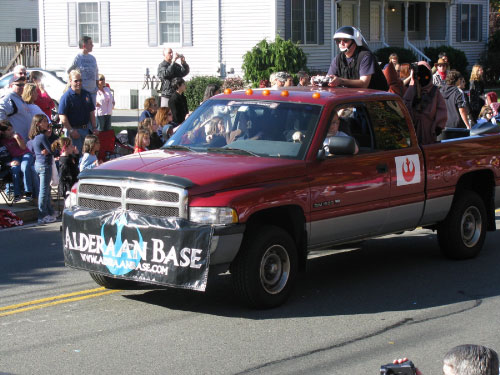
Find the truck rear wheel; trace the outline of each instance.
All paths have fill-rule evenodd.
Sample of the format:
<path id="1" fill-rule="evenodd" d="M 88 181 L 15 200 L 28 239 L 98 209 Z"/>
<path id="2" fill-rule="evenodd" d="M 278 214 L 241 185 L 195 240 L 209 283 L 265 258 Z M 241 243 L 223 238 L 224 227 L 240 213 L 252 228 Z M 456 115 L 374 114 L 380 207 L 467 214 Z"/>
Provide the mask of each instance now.
<path id="1" fill-rule="evenodd" d="M 114 278 L 106 276 L 93 272 L 89 272 L 92 279 L 99 285 L 104 287 L 108 289 L 130 289 L 137 288 L 139 284 L 136 282 L 128 280 Z"/>
<path id="2" fill-rule="evenodd" d="M 456 198 L 446 219 L 438 225 L 437 231 L 438 241 L 442 252 L 446 257 L 457 260 L 474 258 L 478 255 L 482 248 L 486 234 L 486 210 L 484 202 L 476 192 L 466 190 L 460 193 Z"/>
<path id="3" fill-rule="evenodd" d="M 261 227 L 247 235 L 241 249 L 231 267 L 234 290 L 251 308 L 270 308 L 278 306 L 284 303 L 290 295 L 297 272 L 297 250 L 294 242 L 288 233 L 279 227 L 271 226 Z"/>

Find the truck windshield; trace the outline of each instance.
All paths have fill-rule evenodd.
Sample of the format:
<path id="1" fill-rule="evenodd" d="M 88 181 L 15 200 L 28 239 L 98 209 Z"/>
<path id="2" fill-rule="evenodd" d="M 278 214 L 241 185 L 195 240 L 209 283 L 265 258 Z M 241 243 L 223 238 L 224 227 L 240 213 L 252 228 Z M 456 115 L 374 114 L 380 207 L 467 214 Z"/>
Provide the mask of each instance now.
<path id="1" fill-rule="evenodd" d="M 191 114 L 166 143 L 164 148 L 175 146 L 186 146 L 195 151 L 225 153 L 236 153 L 255 156 L 300 159 L 304 156 L 318 122 L 322 107 L 318 105 L 271 101 L 227 100 L 212 99 L 207 101 Z"/>

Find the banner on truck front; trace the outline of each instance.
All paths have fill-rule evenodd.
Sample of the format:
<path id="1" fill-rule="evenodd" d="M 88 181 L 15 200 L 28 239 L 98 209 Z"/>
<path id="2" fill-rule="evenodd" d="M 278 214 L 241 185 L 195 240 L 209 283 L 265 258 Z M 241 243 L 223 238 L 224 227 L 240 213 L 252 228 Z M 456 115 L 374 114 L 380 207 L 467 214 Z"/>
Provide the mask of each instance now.
<path id="1" fill-rule="evenodd" d="M 77 207 L 63 211 L 63 240 L 65 264 L 71 267 L 120 278 L 143 282 L 204 291 L 207 283 L 211 242 L 213 231 L 211 226 L 194 224 L 184 219 L 156 217 L 122 210 L 110 211 L 97 211 Z"/>

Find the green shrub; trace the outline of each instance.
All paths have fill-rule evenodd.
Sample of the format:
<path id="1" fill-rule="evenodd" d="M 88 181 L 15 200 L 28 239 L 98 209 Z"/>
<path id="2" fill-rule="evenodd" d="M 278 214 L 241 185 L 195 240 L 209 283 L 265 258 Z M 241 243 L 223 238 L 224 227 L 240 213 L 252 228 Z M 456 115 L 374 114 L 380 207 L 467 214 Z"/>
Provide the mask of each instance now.
<path id="1" fill-rule="evenodd" d="M 202 102 L 207 85 L 212 84 L 217 84 L 221 87 L 223 82 L 220 78 L 213 76 L 197 76 L 186 82 L 186 90 L 185 95 L 187 100 L 189 112 L 197 108 L 200 104 Z"/>
<path id="2" fill-rule="evenodd" d="M 284 71 L 290 73 L 295 73 L 301 70 L 307 70 L 307 56 L 298 45 L 289 40 L 284 40 L 278 34 L 273 42 L 268 43 L 265 39 L 260 42 L 244 55 L 242 68 L 244 72 L 244 78 L 247 82 L 251 82 L 254 87 L 258 86 L 260 80 L 269 79 L 272 72 Z"/>
<path id="3" fill-rule="evenodd" d="M 428 47 L 424 48 L 424 54 L 431 59 L 431 67 L 438 61 L 438 56 L 440 52 L 445 52 L 448 58 L 451 69 L 457 70 L 463 75 L 468 83 L 469 77 L 467 69 L 468 63 L 465 53 L 462 51 L 446 45 L 443 45 L 438 47 Z"/>
<path id="4" fill-rule="evenodd" d="M 389 62 L 389 58 L 390 54 L 395 53 L 398 55 L 398 59 L 399 63 L 411 63 L 417 61 L 417 57 L 415 55 L 412 50 L 399 47 L 384 47 L 374 52 L 377 57 L 379 62 L 382 62 L 382 67 Z"/>

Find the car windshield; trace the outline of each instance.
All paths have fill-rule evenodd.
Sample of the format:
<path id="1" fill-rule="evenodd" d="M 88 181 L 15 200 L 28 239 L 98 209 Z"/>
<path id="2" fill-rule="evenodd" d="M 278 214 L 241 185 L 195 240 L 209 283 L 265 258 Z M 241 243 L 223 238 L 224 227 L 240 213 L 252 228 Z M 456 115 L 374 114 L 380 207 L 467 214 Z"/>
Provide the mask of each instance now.
<path id="1" fill-rule="evenodd" d="M 272 101 L 224 100 L 213 99 L 204 103 L 188 117 L 167 142 L 163 148 L 186 146 L 192 151 L 196 151 L 220 153 L 232 153 L 268 157 L 299 159 L 303 158 L 310 142 L 319 118 L 322 107 L 318 105 Z"/>

